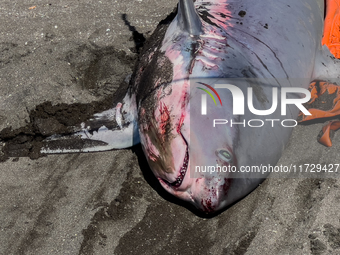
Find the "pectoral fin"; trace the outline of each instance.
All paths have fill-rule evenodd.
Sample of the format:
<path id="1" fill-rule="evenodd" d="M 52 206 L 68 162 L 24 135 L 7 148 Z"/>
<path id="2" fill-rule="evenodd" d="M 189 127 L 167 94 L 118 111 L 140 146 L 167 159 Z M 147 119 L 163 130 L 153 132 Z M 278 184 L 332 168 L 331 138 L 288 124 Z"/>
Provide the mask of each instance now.
<path id="1" fill-rule="evenodd" d="M 81 123 L 80 127 L 76 128 L 74 133 L 70 134 L 57 134 L 49 137 L 43 141 L 42 153 L 59 153 L 82 152 L 88 152 L 103 151 L 115 149 L 127 148 L 139 143 L 139 136 L 137 116 L 137 111 L 135 97 L 127 94 L 121 102 L 117 103 L 115 107 L 109 110 L 95 114 L 92 118 L 85 122 Z"/>

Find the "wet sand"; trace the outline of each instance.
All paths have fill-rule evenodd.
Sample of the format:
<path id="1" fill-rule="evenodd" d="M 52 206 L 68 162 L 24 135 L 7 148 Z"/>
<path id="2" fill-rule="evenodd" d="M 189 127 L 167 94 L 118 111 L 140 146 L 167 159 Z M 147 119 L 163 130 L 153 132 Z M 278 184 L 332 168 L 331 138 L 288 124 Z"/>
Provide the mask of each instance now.
<path id="1" fill-rule="evenodd" d="M 254 192 L 214 218 L 201 217 L 163 191 L 150 172 L 139 145 L 130 149 L 87 154 L 50 155 L 42 157 L 36 153 L 30 139 L 35 136 L 35 132 L 46 133 L 63 130 L 70 122 L 79 120 L 96 109 L 105 108 L 110 102 L 112 93 L 120 86 L 126 85 L 126 77 L 131 74 L 137 55 L 133 33 L 134 29 L 148 37 L 160 21 L 169 15 L 178 1 L 141 0 L 137 1 L 44 1 L 5 1 L 0 5 L 0 128 L 2 135 L 7 134 L 6 139 L 17 139 L 11 147 L 15 154 L 1 154 L 0 173 L 0 254 L 218 254 L 340 254 L 339 188 L 340 184 L 336 179 L 316 178 L 268 178 Z M 278 164 L 288 165 L 340 163 L 340 134 L 335 134 L 332 148 L 325 148 L 315 140 L 323 124 L 296 127 L 286 150 Z M 27 157 L 17 157 L 26 153 Z"/>

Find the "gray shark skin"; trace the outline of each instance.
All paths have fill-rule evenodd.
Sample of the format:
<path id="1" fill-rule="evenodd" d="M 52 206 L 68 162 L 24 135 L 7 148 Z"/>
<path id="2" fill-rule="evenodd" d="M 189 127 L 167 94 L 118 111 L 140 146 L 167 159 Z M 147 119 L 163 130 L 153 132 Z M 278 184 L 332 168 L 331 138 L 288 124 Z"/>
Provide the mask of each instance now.
<path id="1" fill-rule="evenodd" d="M 225 84 L 234 84 L 246 95 L 249 86 L 253 89 L 253 103 L 255 110 L 269 110 L 273 103 L 273 87 L 279 91 L 283 88 L 296 87 L 307 89 L 311 81 L 317 79 L 338 80 L 339 64 L 334 60 L 326 47 L 320 47 L 323 29 L 324 1 L 296 0 L 259 1 L 246 0 L 202 1 L 181 0 L 178 7 L 178 13 L 170 24 L 159 26 L 144 48 L 131 80 L 127 94 L 109 110 L 96 115 L 72 135 L 64 136 L 57 135 L 48 138 L 42 152 L 49 153 L 86 152 L 125 148 L 140 142 L 151 169 L 166 191 L 195 205 L 198 209 L 208 213 L 217 212 L 245 196 L 259 185 L 267 176 L 260 173 L 194 172 L 196 166 L 218 166 L 232 167 L 270 165 L 274 166 L 279 159 L 291 135 L 292 127 L 267 123 L 262 128 L 254 128 L 248 125 L 220 125 L 213 130 L 212 120 L 221 118 L 240 123 L 246 120 L 256 119 L 260 120 L 273 119 L 281 121 L 287 119 L 296 120 L 300 110 L 294 105 L 288 105 L 286 116 L 282 115 L 279 108 L 267 116 L 254 115 L 247 108 L 242 116 L 233 114 L 233 96 L 228 89 L 217 89 Z M 201 115 L 200 99 L 203 92 L 195 88 L 203 83 L 216 88 L 224 105 L 216 107 L 211 99 L 207 101 L 208 115 Z M 98 142 L 72 147 L 69 142 L 79 139 Z"/>

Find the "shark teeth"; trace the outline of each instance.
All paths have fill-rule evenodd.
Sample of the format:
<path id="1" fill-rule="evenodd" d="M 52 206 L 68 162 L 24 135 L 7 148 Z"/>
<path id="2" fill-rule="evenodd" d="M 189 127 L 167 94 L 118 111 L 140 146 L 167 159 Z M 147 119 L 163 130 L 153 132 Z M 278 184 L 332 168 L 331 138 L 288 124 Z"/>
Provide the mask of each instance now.
<path id="1" fill-rule="evenodd" d="M 182 183 L 184 178 L 187 171 L 188 164 L 189 158 L 188 148 L 187 146 L 186 153 L 184 159 L 183 164 L 179 172 L 179 174 L 175 181 L 168 184 L 174 187 L 179 187 Z"/>

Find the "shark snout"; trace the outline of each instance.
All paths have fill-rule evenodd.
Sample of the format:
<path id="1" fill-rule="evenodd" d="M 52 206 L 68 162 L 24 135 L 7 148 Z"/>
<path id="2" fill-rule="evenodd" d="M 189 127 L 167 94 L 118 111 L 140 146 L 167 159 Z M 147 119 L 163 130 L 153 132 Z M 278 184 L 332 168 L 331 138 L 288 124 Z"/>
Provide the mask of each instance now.
<path id="1" fill-rule="evenodd" d="M 181 199 L 189 202 L 194 205 L 197 209 L 206 213 L 213 213 L 223 208 L 224 206 L 230 185 L 231 180 L 228 176 L 224 175 L 219 177 L 206 175 L 199 177 L 191 176 L 190 169 L 190 164 L 186 173 L 180 186 L 176 186 L 160 178 L 159 180 L 164 189 L 173 195 Z"/>
<path id="2" fill-rule="evenodd" d="M 218 211 L 224 206 L 222 205 L 226 198 L 230 184 L 230 180 L 227 178 L 212 178 L 198 178 L 194 180 L 191 189 L 191 197 L 192 195 L 194 205 L 200 210 L 206 213 L 212 213 Z"/>

